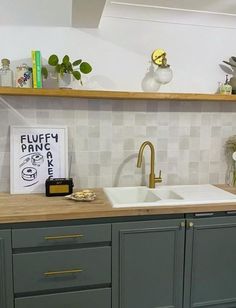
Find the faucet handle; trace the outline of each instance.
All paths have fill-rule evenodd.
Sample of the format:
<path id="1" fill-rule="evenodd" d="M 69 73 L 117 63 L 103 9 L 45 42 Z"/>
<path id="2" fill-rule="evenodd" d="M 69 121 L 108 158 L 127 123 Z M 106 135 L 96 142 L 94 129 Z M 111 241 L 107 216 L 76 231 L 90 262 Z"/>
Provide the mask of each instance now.
<path id="1" fill-rule="evenodd" d="M 159 176 L 155 178 L 155 182 L 157 183 L 161 183 L 162 181 L 162 176 L 161 178 L 162 171 L 160 169 L 159 173 Z"/>

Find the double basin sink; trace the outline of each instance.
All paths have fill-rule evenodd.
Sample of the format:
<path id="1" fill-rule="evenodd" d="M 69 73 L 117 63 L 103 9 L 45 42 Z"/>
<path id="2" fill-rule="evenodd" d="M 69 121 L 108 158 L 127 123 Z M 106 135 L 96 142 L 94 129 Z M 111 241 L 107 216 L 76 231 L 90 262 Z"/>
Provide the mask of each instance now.
<path id="1" fill-rule="evenodd" d="M 152 189 L 143 186 L 133 187 L 110 187 L 104 188 L 104 191 L 111 203 L 113 207 L 119 208 L 124 207 L 163 206 L 183 205 L 192 204 L 192 205 L 197 204 L 223 203 L 236 202 L 236 195 L 232 194 L 214 186 L 209 184 L 205 184 L 203 185 L 187 185 L 165 186 L 157 186 L 156 188 Z"/>

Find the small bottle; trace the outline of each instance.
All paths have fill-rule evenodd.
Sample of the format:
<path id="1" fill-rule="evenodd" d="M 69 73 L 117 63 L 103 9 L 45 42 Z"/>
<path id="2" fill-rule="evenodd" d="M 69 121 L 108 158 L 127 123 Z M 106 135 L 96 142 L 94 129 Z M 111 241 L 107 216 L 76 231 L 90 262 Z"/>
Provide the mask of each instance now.
<path id="1" fill-rule="evenodd" d="M 2 68 L 0 70 L 0 83 L 2 87 L 13 87 L 13 73 L 10 69 L 10 62 L 7 58 L 1 60 L 2 66 Z"/>
<path id="2" fill-rule="evenodd" d="M 27 64 L 23 64 L 19 66 L 16 69 L 15 75 L 16 79 L 16 87 L 27 88 L 32 88 L 32 74 L 31 69 Z"/>
<path id="3" fill-rule="evenodd" d="M 225 95 L 229 95 L 232 94 L 232 86 L 229 84 L 228 75 L 226 75 L 226 79 L 224 84 L 221 86 L 220 93 Z"/>

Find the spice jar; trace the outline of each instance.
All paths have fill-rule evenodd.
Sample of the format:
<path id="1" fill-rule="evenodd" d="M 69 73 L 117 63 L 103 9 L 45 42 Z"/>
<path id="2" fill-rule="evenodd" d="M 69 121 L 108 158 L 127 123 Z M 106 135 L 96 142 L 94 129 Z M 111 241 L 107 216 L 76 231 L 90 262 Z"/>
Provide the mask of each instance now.
<path id="1" fill-rule="evenodd" d="M 1 60 L 2 68 L 0 70 L 0 85 L 3 87 L 13 87 L 13 73 L 11 69 L 10 68 L 10 60 L 5 58 Z"/>

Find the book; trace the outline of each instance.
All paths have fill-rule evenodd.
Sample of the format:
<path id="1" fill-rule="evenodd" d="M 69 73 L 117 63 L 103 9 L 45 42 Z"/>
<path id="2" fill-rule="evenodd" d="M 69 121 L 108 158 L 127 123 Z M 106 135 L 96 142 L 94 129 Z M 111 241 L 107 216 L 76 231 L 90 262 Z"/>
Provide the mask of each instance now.
<path id="1" fill-rule="evenodd" d="M 33 88 L 37 88 L 37 84 L 36 73 L 36 56 L 35 51 L 33 51 L 31 52 L 32 62 L 32 68 L 33 84 Z"/>
<path id="2" fill-rule="evenodd" d="M 36 88 L 42 88 L 42 76 L 41 71 L 42 67 L 41 60 L 41 55 L 40 51 L 36 50 L 35 52 L 33 49 L 32 54 L 32 62 L 33 80 L 33 87 Z"/>
<path id="3" fill-rule="evenodd" d="M 41 59 L 41 55 L 40 51 L 36 51 L 35 54 L 36 52 L 36 76 L 37 84 L 37 88 L 42 88 L 42 76 L 41 72 L 42 68 Z"/>

